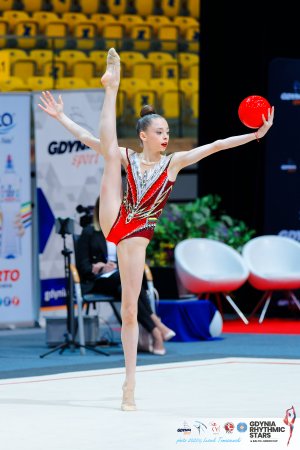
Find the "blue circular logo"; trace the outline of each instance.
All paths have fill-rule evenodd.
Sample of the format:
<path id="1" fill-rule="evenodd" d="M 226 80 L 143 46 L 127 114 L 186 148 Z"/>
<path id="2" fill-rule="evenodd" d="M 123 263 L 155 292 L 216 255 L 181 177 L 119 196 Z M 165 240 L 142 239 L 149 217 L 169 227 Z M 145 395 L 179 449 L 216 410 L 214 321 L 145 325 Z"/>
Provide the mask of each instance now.
<path id="1" fill-rule="evenodd" d="M 240 422 L 239 424 L 238 422 L 237 429 L 240 432 L 246 432 L 247 428 L 247 424 L 243 422 Z"/>

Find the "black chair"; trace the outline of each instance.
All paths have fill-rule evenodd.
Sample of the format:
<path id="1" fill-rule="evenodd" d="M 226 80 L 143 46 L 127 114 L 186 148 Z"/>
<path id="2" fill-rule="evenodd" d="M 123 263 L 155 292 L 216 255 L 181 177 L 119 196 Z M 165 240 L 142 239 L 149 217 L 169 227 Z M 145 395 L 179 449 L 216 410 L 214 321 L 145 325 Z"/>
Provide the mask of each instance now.
<path id="1" fill-rule="evenodd" d="M 109 303 L 119 324 L 122 325 L 121 316 L 118 308 L 116 304 L 121 302 L 121 298 L 103 294 L 97 293 L 92 293 L 82 294 L 80 278 L 78 271 L 76 267 L 76 260 L 78 260 L 77 252 L 79 235 L 73 233 L 73 241 L 75 261 L 75 267 L 72 268 L 72 273 L 74 282 L 75 294 L 78 304 L 78 296 L 82 297 L 81 298 L 82 306 L 86 314 L 88 314 L 91 303 L 95 309 L 96 307 L 96 303 Z"/>

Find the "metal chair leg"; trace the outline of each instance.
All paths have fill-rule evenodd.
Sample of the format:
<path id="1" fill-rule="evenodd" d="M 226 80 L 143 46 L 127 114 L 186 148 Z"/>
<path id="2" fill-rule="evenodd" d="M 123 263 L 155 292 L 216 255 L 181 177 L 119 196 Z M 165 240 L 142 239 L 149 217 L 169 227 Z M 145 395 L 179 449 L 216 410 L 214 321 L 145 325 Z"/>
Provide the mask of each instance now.
<path id="1" fill-rule="evenodd" d="M 272 295 L 272 293 L 270 292 L 266 300 L 261 314 L 259 319 L 259 323 L 262 323 L 264 319 L 266 313 L 270 303 Z"/>
<path id="2" fill-rule="evenodd" d="M 229 295 L 224 293 L 223 295 L 224 295 L 227 300 L 240 317 L 246 325 L 247 324 L 249 323 L 249 322 L 245 316 L 242 312 L 237 306 L 230 296 Z"/>
<path id="3" fill-rule="evenodd" d="M 256 312 L 265 301 L 267 297 L 268 297 L 271 292 L 272 291 L 266 291 L 261 298 L 253 310 L 248 318 L 250 319 L 254 316 Z"/>
<path id="4" fill-rule="evenodd" d="M 296 304 L 299 310 L 300 310 L 300 303 L 299 301 L 293 293 L 292 291 L 288 291 L 288 295 L 292 301 Z"/>

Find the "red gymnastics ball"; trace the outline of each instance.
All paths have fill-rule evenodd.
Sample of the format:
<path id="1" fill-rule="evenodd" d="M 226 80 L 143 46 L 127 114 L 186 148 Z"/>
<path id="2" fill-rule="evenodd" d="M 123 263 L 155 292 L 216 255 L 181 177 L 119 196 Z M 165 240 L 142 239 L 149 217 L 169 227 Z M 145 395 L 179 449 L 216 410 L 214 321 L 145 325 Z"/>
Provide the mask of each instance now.
<path id="1" fill-rule="evenodd" d="M 255 129 L 259 128 L 263 125 L 262 114 L 267 120 L 268 116 L 268 111 L 271 107 L 270 103 L 264 97 L 257 95 L 252 95 L 245 98 L 240 104 L 238 110 L 238 114 L 239 118 L 244 125 L 250 128 Z"/>

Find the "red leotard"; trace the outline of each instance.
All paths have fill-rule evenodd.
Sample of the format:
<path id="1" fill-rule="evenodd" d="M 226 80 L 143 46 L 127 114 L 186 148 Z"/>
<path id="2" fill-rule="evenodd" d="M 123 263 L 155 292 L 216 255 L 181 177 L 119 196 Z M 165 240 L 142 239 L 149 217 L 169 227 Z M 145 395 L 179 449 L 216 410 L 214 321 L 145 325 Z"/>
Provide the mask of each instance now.
<path id="1" fill-rule="evenodd" d="M 118 244 L 121 240 L 132 237 L 144 237 L 150 240 L 153 235 L 156 223 L 162 211 L 173 188 L 174 182 L 169 180 L 167 175 L 167 171 L 172 155 L 163 156 L 160 162 L 150 169 L 141 174 L 139 157 L 137 153 L 132 153 L 129 157 L 127 148 L 126 150 L 128 162 L 127 171 L 127 189 L 124 195 L 117 218 L 110 231 L 106 239 L 111 242 Z"/>

